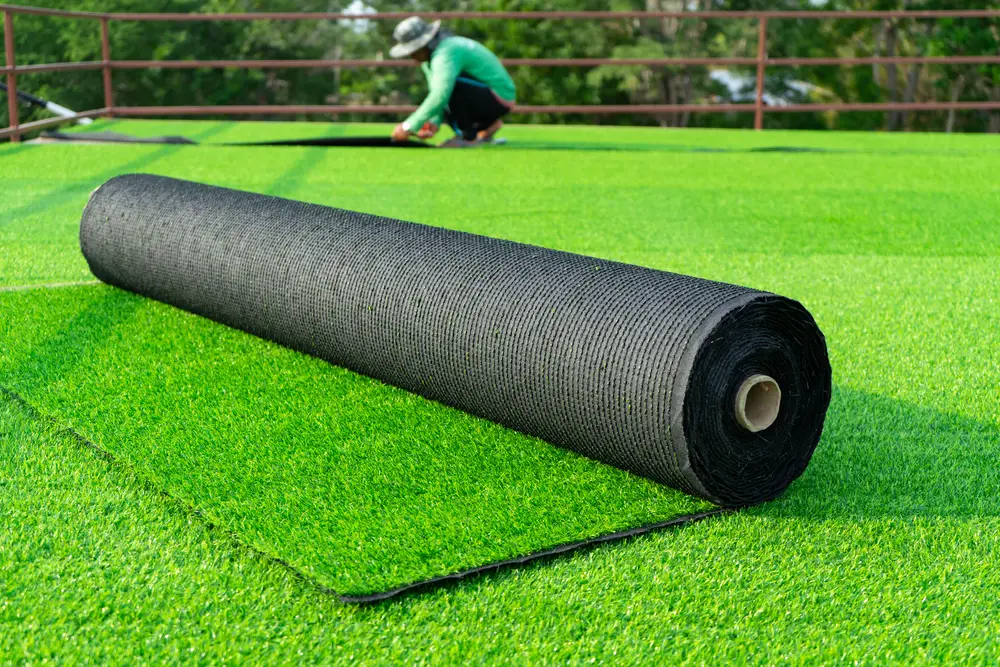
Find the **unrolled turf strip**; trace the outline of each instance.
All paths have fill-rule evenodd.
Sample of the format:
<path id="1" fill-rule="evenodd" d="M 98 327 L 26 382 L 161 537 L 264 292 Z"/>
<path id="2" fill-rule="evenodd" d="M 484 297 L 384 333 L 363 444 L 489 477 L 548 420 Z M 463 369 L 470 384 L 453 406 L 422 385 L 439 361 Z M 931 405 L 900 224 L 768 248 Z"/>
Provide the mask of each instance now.
<path id="1" fill-rule="evenodd" d="M 19 394 L 41 413 L 57 420 L 249 545 L 282 560 L 322 586 L 345 595 L 364 595 L 572 541 L 711 509 L 711 504 L 406 392 L 174 308 L 106 286 L 81 286 L 48 291 L 0 293 L 0 385 Z"/>
<path id="2" fill-rule="evenodd" d="M 82 215 L 80 243 L 94 275 L 108 284 L 155 299 L 367 375 L 689 493 L 730 507 L 772 500 L 803 472 L 818 441 L 831 388 L 825 340 L 806 308 L 788 298 L 738 286 L 430 226 L 153 175 L 133 174 L 112 179 L 95 191 Z M 783 396 L 775 422 L 752 432 L 740 425 L 734 409 L 742 382 L 761 373 L 776 381 Z"/>
<path id="3" fill-rule="evenodd" d="M 85 210 L 80 242 L 95 274 L 110 283 L 172 304 L 493 420 L 646 477 L 730 506 L 771 499 L 805 468 L 817 440 L 829 395 L 829 366 L 822 337 L 808 313 L 797 303 L 752 290 L 440 229 L 151 176 L 116 178 L 98 190 Z M 756 372 L 769 372 L 784 386 L 785 398 L 777 423 L 765 432 L 749 434 L 730 413 L 740 381 Z M 259 483 L 251 470 L 247 483 Z"/>

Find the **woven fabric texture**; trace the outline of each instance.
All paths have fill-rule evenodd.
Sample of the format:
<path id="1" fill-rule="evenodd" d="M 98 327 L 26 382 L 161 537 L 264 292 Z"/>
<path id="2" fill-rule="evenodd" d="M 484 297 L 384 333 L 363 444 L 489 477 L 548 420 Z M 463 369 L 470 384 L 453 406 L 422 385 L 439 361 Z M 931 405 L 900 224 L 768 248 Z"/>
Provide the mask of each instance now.
<path id="1" fill-rule="evenodd" d="M 81 220 L 81 248 L 95 276 L 107 283 L 173 305 L 505 425 L 598 460 L 727 506 L 743 506 L 775 498 L 804 470 L 819 439 L 830 394 L 831 373 L 823 336 L 809 312 L 795 301 L 766 292 L 455 231 L 151 175 L 126 175 L 109 180 L 92 195 Z M 757 372 L 773 377 L 782 389 L 781 410 L 773 426 L 753 434 L 739 426 L 733 411 L 740 383 Z"/>

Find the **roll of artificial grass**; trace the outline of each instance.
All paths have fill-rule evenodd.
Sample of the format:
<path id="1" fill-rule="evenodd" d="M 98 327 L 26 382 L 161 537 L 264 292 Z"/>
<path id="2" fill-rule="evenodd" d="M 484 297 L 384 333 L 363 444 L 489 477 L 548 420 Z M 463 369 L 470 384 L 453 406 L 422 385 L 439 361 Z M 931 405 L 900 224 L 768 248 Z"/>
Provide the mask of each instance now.
<path id="1" fill-rule="evenodd" d="M 824 337 L 809 312 L 799 303 L 772 293 L 430 226 L 151 175 L 126 175 L 110 180 L 93 193 L 82 217 L 81 247 L 94 275 L 106 283 L 158 300 L 342 366 L 724 506 L 741 506 L 773 499 L 805 470 L 819 438 L 830 397 L 831 375 Z"/>

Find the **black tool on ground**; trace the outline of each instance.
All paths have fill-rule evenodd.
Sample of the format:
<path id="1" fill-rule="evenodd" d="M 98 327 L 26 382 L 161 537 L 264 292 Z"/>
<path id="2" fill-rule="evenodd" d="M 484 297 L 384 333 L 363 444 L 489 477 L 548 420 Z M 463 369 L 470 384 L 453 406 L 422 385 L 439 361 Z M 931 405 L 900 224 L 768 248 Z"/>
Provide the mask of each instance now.
<path id="1" fill-rule="evenodd" d="M 185 137 L 172 135 L 147 137 L 139 137 L 107 131 L 95 132 L 72 132 L 66 133 L 54 131 L 43 131 L 40 136 L 43 139 L 48 140 L 85 143 L 124 143 L 196 145 L 196 142 Z"/>
<path id="2" fill-rule="evenodd" d="M 366 137 L 325 137 L 301 139 L 213 144 L 219 146 L 308 146 L 331 147 L 369 147 L 392 148 L 432 148 L 430 144 L 412 140 L 396 141 L 388 137 L 378 136 Z M 68 133 L 49 131 L 41 133 L 42 139 L 71 142 L 131 143 L 173 144 L 198 145 L 196 141 L 180 136 L 172 135 L 145 137 L 140 137 L 108 131 L 96 132 L 72 132 Z"/>
<path id="3" fill-rule="evenodd" d="M 27 103 L 47 110 L 59 116 L 67 117 L 77 114 L 72 110 L 51 101 L 42 98 L 22 90 L 17 90 L 17 97 Z M 77 123 L 85 125 L 94 122 L 89 118 L 83 118 L 76 121 Z M 5 93 L 9 92 L 6 84 L 0 83 L 0 91 Z"/>
<path id="4" fill-rule="evenodd" d="M 21 90 L 17 90 L 17 96 L 18 98 L 30 104 L 44 108 L 46 107 L 47 101 L 41 98 Z M 0 83 L 0 91 L 7 93 L 8 89 L 7 85 L 3 83 Z"/>
<path id="5" fill-rule="evenodd" d="M 333 147 L 371 147 L 394 148 L 431 148 L 435 146 L 420 141 L 412 140 L 397 141 L 388 137 L 372 136 L 367 137 L 322 137 L 316 138 L 235 143 L 226 145 L 237 146 L 310 146 Z"/>

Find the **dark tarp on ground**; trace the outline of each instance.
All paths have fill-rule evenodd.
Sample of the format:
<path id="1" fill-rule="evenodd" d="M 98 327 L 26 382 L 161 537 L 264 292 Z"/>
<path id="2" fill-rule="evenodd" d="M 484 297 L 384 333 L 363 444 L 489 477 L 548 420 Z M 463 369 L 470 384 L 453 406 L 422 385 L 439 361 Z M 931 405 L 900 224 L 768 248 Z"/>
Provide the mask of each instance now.
<path id="1" fill-rule="evenodd" d="M 179 136 L 139 137 L 107 131 L 97 132 L 89 132 L 67 133 L 52 131 L 41 132 L 41 138 L 52 140 L 76 142 L 74 141 L 89 142 L 125 143 L 172 144 L 184 144 L 193 145 L 198 143 L 185 137 Z"/>
<path id="2" fill-rule="evenodd" d="M 250 142 L 227 144 L 235 146 L 241 145 L 250 146 L 313 146 L 336 147 L 374 147 L 397 148 L 431 148 L 430 144 L 412 140 L 396 141 L 388 137 L 324 137 L 309 139 Z"/>
<path id="3" fill-rule="evenodd" d="M 430 148 L 429 144 L 411 140 L 399 142 L 388 137 L 376 136 L 374 137 L 322 137 L 318 138 L 221 144 L 215 145 L 240 146 L 311 146 L 334 147 L 374 147 L 397 148 Z M 143 143 L 196 145 L 198 142 L 179 136 L 138 137 L 109 131 L 69 133 L 48 131 L 41 134 L 44 139 L 74 142 Z"/>

